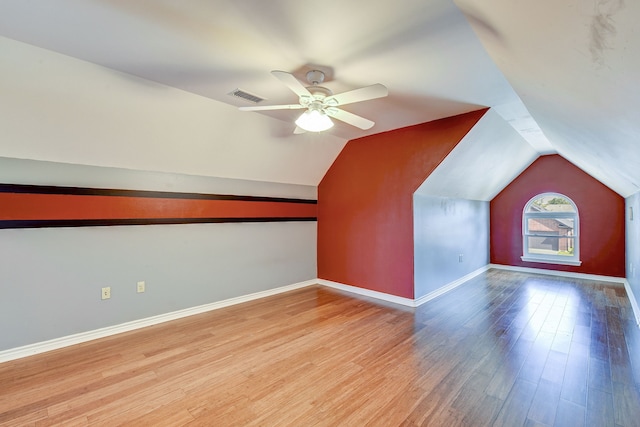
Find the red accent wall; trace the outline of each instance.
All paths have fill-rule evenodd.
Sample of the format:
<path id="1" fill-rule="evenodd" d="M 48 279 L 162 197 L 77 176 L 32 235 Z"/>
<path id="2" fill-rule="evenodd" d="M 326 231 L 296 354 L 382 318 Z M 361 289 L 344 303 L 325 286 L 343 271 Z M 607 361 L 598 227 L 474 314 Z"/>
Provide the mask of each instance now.
<path id="1" fill-rule="evenodd" d="M 490 202 L 490 258 L 492 263 L 506 265 L 549 269 L 621 277 L 625 277 L 625 202 L 622 197 L 557 154 L 539 158 Z M 525 204 L 534 196 L 545 192 L 555 192 L 563 194 L 572 199 L 578 207 L 580 230 L 580 252 L 581 266 L 571 266 L 526 262 L 522 261 L 522 212 Z"/>
<path id="2" fill-rule="evenodd" d="M 318 274 L 320 278 L 407 298 L 414 298 L 413 237 L 413 193 L 486 112 L 480 110 L 465 114 L 349 141 L 326 174 L 318 187 Z"/>

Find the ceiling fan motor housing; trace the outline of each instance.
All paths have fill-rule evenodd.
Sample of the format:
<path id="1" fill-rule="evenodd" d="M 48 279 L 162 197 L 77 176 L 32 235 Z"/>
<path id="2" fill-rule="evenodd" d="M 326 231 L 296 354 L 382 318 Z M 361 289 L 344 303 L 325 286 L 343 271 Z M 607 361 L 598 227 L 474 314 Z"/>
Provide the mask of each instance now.
<path id="1" fill-rule="evenodd" d="M 306 88 L 312 96 L 301 96 L 299 100 L 300 104 L 306 107 L 316 106 L 320 110 L 325 103 L 325 99 L 333 95 L 332 91 L 330 89 L 320 86 L 311 86 Z"/>

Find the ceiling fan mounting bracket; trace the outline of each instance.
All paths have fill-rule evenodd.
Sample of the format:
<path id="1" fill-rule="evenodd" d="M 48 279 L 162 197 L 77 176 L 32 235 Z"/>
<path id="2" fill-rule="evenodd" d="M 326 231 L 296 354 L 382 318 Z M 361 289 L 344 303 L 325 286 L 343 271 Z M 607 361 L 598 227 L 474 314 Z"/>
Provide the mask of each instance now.
<path id="1" fill-rule="evenodd" d="M 307 72 L 306 76 L 307 80 L 310 84 L 314 86 L 323 83 L 325 76 L 324 72 L 317 70 L 312 70 Z"/>

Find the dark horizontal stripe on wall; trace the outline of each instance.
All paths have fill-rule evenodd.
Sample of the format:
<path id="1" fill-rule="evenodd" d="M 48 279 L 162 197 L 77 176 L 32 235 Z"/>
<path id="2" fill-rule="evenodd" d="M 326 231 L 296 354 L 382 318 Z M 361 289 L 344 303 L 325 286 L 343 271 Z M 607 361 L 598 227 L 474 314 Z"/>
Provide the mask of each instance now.
<path id="1" fill-rule="evenodd" d="M 49 228 L 72 227 L 122 226 L 147 225 L 201 224 L 222 223 L 253 223 L 276 222 L 306 222 L 317 221 L 317 217 L 261 217 L 237 218 L 183 218 L 117 219 L 106 219 L 102 220 L 98 219 L 86 220 L 8 220 L 0 221 L 0 229 Z"/>
<path id="2" fill-rule="evenodd" d="M 90 188 L 0 184 L 0 228 L 30 228 L 173 224 L 249 222 L 317 221 L 317 200 L 283 198 L 191 193 L 178 193 L 147 191 L 94 189 Z"/>
<path id="3" fill-rule="evenodd" d="M 120 189 L 109 189 L 78 187 L 51 186 L 14 184 L 0 184 L 0 193 L 17 193 L 40 194 L 63 195 L 79 195 L 129 197 L 183 199 L 214 200 L 224 200 L 245 201 L 268 202 L 300 203 L 305 204 L 317 204 L 317 200 L 307 199 L 274 197 L 219 194 L 193 193 L 153 191 L 126 190 Z"/>

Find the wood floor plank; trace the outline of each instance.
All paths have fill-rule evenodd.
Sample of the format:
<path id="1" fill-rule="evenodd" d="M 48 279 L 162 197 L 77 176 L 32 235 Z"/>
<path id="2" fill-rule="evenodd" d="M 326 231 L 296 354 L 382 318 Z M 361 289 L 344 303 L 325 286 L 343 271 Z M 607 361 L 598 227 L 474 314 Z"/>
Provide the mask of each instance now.
<path id="1" fill-rule="evenodd" d="M 586 409 L 584 406 L 576 404 L 572 402 L 561 399 L 558 404 L 554 423 L 554 427 L 581 427 L 585 426 Z"/>
<path id="2" fill-rule="evenodd" d="M 553 425 L 556 416 L 557 406 L 560 399 L 561 387 L 557 383 L 541 380 L 538 384 L 533 400 L 528 412 L 527 419 L 549 426 Z"/>
<path id="3" fill-rule="evenodd" d="M 590 388 L 594 388 L 607 393 L 612 393 L 611 367 L 608 361 L 603 360 L 593 357 L 589 358 L 588 381 L 588 385 Z"/>
<path id="4" fill-rule="evenodd" d="M 502 360 L 500 369 L 494 375 L 491 381 L 484 392 L 499 399 L 505 400 L 510 392 L 514 384 L 517 380 L 521 369 L 530 351 L 531 347 L 534 343 L 526 340 L 522 340 L 512 347 Z"/>
<path id="5" fill-rule="evenodd" d="M 452 403 L 473 371 L 478 362 L 470 358 L 463 358 L 456 365 L 448 365 L 447 369 L 442 369 L 441 372 L 447 372 L 440 382 L 432 386 L 425 384 L 423 387 L 428 391 L 412 411 L 407 420 L 414 422 L 419 425 L 423 424 L 427 421 L 432 424 L 438 422 L 442 425 L 446 425 L 456 418 L 449 409 Z M 435 382 L 429 381 L 430 385 Z"/>
<path id="6" fill-rule="evenodd" d="M 567 357 L 563 379 L 562 398 L 571 401 L 580 405 L 586 405 L 588 382 L 588 372 L 589 350 L 588 346 L 580 343 L 574 342 Z"/>
<path id="7" fill-rule="evenodd" d="M 526 421 L 530 406 L 535 394 L 536 388 L 536 384 L 519 378 L 515 383 L 493 425 L 497 427 L 503 426 L 507 427 L 518 426 L 522 426 Z"/>
<path id="8" fill-rule="evenodd" d="M 518 375 L 519 378 L 537 383 L 540 379 L 544 371 L 550 349 L 556 335 L 548 332 L 541 331 L 538 335 Z"/>
<path id="9" fill-rule="evenodd" d="M 476 405 L 470 408 L 464 415 L 463 421 L 465 426 L 483 427 L 484 426 L 493 426 L 496 418 L 500 412 L 504 404 L 504 401 L 485 394 L 479 394 L 476 401 Z"/>
<path id="10" fill-rule="evenodd" d="M 621 383 L 613 383 L 613 396 L 615 419 L 615 424 L 622 426 L 629 426 L 640 425 L 640 390 L 632 385 Z"/>
<path id="11" fill-rule="evenodd" d="M 484 394 L 484 391 L 492 378 L 476 370 L 464 384 L 460 391 L 451 404 L 452 409 L 462 416 L 463 421 L 465 425 L 484 426 L 492 425 L 494 420 L 497 416 L 504 402 L 503 400 Z"/>
<path id="12" fill-rule="evenodd" d="M 603 427 L 615 427 L 615 423 L 613 399 L 612 394 L 595 389 L 589 389 L 587 408 L 587 422 L 591 425 Z"/>
<path id="13" fill-rule="evenodd" d="M 634 364 L 631 360 L 633 356 L 627 347 L 626 341 L 625 337 L 618 334 L 611 334 L 609 339 L 610 343 L 609 351 L 610 361 L 611 377 L 612 381 L 622 383 L 633 384 L 634 380 L 633 368 Z"/>
<path id="14" fill-rule="evenodd" d="M 625 342 L 627 349 L 627 359 L 628 357 L 631 372 L 632 382 L 639 386 L 640 386 L 640 360 L 637 356 L 640 352 L 640 327 L 635 323 L 635 319 L 628 300 L 624 309 L 621 309 L 621 320 L 623 324 Z M 623 365 L 625 358 L 621 358 Z"/>
<path id="15" fill-rule="evenodd" d="M 566 367 L 568 355 L 563 353 L 554 351 L 550 351 L 547 358 L 543 372 L 540 379 L 552 382 L 562 385 L 564 381 Z"/>
<path id="16" fill-rule="evenodd" d="M 100 425 L 171 426 L 302 426 L 368 425 L 531 426 L 636 425 L 640 411 L 640 335 L 623 287 L 613 284 L 491 269 L 440 297 L 414 309 L 314 286 L 19 360 L 0 364 L 0 426 Z"/>
<path id="17" fill-rule="evenodd" d="M 554 339 L 552 344 L 550 350 L 563 353 L 568 354 L 573 336 L 571 332 L 567 332 L 563 331 L 559 328 L 557 333 L 554 335 Z M 573 330 L 573 323 L 570 329 Z"/>

